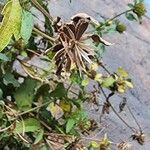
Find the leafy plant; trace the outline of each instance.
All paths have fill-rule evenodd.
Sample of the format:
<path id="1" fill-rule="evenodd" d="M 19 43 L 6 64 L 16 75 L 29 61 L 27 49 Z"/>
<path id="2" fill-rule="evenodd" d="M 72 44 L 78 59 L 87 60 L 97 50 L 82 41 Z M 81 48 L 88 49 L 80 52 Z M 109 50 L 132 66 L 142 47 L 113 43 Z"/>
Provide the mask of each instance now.
<path id="1" fill-rule="evenodd" d="M 85 149 L 90 150 L 94 149 L 109 150 L 111 144 L 106 135 L 100 140 L 91 139 L 89 147 L 84 145 L 81 141 L 86 140 L 85 135 L 94 130 L 98 127 L 96 121 L 90 119 L 84 109 L 84 101 L 91 103 L 98 106 L 97 98 L 99 94 L 103 94 L 105 99 L 102 109 L 102 115 L 112 110 L 134 133 L 131 137 L 142 145 L 145 137 L 135 117 L 134 118 L 139 128 L 137 130 L 126 123 L 117 112 L 109 100 L 115 93 L 124 93 L 129 88 L 134 88 L 128 73 L 123 68 L 119 68 L 116 72 L 110 73 L 100 59 L 104 51 L 106 46 L 113 46 L 110 42 L 105 41 L 102 37 L 105 33 L 116 32 L 123 33 L 127 29 L 125 25 L 118 20 L 118 17 L 125 14 L 128 20 L 140 20 L 145 12 L 145 7 L 142 0 L 137 0 L 132 4 L 128 4 L 130 9 L 111 18 L 100 22 L 88 15 L 83 13 L 78 14 L 72 17 L 70 23 L 62 22 L 60 17 L 53 19 L 47 7 L 48 1 L 36 0 L 8 0 L 5 4 L 1 13 L 3 17 L 0 27 L 0 76 L 0 144 L 0 149 L 38 149 L 42 150 L 57 149 Z M 33 21 L 36 16 L 33 11 L 33 7 L 42 13 L 45 20 L 44 25 L 44 29 L 40 29 L 37 23 Z M 93 91 L 89 94 L 86 89 L 91 82 L 94 82 Z M 120 110 L 125 108 L 125 100 L 120 106 Z M 99 68 L 104 69 L 104 73 L 100 72 Z M 106 89 L 110 92 L 107 96 L 105 92 Z M 91 33 L 87 33 L 92 27 Z M 118 147 L 123 145 L 117 144 Z"/>

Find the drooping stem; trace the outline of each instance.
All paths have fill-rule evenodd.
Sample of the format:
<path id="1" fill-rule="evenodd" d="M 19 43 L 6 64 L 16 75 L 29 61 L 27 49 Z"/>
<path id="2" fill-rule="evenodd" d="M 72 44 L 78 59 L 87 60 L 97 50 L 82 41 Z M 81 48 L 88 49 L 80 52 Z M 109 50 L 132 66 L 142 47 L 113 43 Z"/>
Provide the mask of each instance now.
<path id="1" fill-rule="evenodd" d="M 117 112 L 110 102 L 109 99 L 113 94 L 110 94 L 107 96 L 100 84 L 98 84 L 100 89 L 101 89 L 101 91 L 105 98 L 106 98 L 106 102 L 109 103 L 109 107 L 110 106 L 112 110 L 123 123 L 134 132 L 137 130 L 135 128 L 130 126 Z"/>
<path id="2" fill-rule="evenodd" d="M 136 118 L 132 112 L 129 106 L 127 104 L 127 107 L 131 115 L 135 121 L 135 122 L 139 128 L 140 132 L 142 132 L 142 129 Z"/>
<path id="3" fill-rule="evenodd" d="M 118 14 L 115 16 L 109 19 L 107 19 L 109 20 L 105 22 L 107 22 L 111 21 L 127 13 L 133 10 L 134 9 L 129 9 L 131 10 L 127 10 L 119 14 Z"/>

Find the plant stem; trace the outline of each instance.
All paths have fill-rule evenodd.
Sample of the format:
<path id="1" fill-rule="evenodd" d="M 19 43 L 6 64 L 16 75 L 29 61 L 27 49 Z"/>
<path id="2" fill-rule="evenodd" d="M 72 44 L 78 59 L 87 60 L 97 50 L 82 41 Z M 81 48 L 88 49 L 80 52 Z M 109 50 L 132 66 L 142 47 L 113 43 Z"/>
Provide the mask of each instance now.
<path id="1" fill-rule="evenodd" d="M 16 115 L 16 117 L 9 120 L 11 121 L 15 120 L 19 117 L 26 114 L 34 111 L 47 105 L 52 101 L 48 101 L 50 102 L 46 102 L 42 104 L 41 105 L 28 110 L 20 113 Z"/>
<path id="2" fill-rule="evenodd" d="M 134 127 L 132 127 L 120 116 L 110 102 L 110 106 L 113 111 L 122 122 L 129 128 L 134 132 L 136 131 Z"/>
<path id="3" fill-rule="evenodd" d="M 109 19 L 107 19 L 109 20 L 105 22 L 108 23 L 108 22 L 113 20 L 121 16 L 122 15 L 127 13 L 128 12 L 132 11 L 134 9 L 129 9 L 131 10 L 127 10 L 113 17 Z"/>
<path id="4" fill-rule="evenodd" d="M 0 133 L 3 132 L 7 131 L 8 129 L 12 127 L 13 124 L 11 124 L 11 125 L 5 128 L 1 129 L 0 128 Z"/>
<path id="5" fill-rule="evenodd" d="M 39 4 L 37 0 L 31 0 L 31 1 L 36 8 L 40 11 L 47 17 L 48 17 L 50 21 L 53 21 L 53 17 Z"/>
<path id="6" fill-rule="evenodd" d="M 134 132 L 135 132 L 135 128 L 130 126 L 117 112 L 110 102 L 109 99 L 112 95 L 113 94 L 109 94 L 108 97 L 99 83 L 98 83 L 101 90 L 103 94 L 106 99 L 106 102 L 109 103 L 110 106 L 113 111 L 122 122 L 129 128 Z"/>
<path id="7" fill-rule="evenodd" d="M 139 128 L 140 132 L 142 132 L 142 129 L 136 118 L 132 112 L 129 106 L 127 104 L 127 107 L 131 115 L 135 121 L 135 122 Z"/>
<path id="8" fill-rule="evenodd" d="M 34 27 L 33 30 L 34 32 L 43 37 L 51 41 L 51 42 L 55 42 L 55 38 L 53 38 L 46 34 L 40 30 Z"/>

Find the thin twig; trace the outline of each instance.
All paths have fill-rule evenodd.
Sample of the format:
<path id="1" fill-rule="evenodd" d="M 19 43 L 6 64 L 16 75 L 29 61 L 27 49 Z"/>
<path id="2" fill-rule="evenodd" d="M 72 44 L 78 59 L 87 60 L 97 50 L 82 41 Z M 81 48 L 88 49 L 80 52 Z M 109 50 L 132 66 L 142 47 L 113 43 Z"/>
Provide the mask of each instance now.
<path id="1" fill-rule="evenodd" d="M 30 144 L 30 142 L 26 140 L 23 136 L 18 133 L 17 135 L 25 142 L 29 144 Z"/>
<path id="2" fill-rule="evenodd" d="M 111 73 L 105 66 L 104 64 L 103 66 L 103 63 L 99 61 L 98 57 L 97 60 L 96 60 L 99 66 L 100 65 L 110 76 L 111 74 Z"/>
<path id="3" fill-rule="evenodd" d="M 38 56 L 40 56 L 42 55 L 38 53 L 33 50 L 29 49 L 25 49 L 28 51 Z"/>
<path id="4" fill-rule="evenodd" d="M 68 93 L 73 84 L 73 82 L 71 82 L 67 89 L 67 93 Z"/>
<path id="5" fill-rule="evenodd" d="M 129 128 L 134 132 L 137 130 L 135 128 L 130 126 L 117 112 L 113 106 L 112 106 L 110 102 L 110 106 L 113 111 L 122 122 Z"/>
<path id="6" fill-rule="evenodd" d="M 16 115 L 17 116 L 9 120 L 11 121 L 15 120 L 19 117 L 26 114 L 34 111 L 47 105 L 52 101 L 50 101 L 45 103 L 44 103 L 39 106 L 33 108 L 26 111 L 20 113 Z"/>
<path id="7" fill-rule="evenodd" d="M 13 124 L 11 124 L 11 125 L 5 128 L 1 129 L 0 128 L 0 133 L 3 132 L 4 132 L 11 128 Z"/>
<path id="8" fill-rule="evenodd" d="M 139 128 L 140 132 L 142 132 L 142 129 L 136 118 L 132 112 L 129 106 L 127 105 L 126 105 L 129 111 L 133 118 L 135 122 Z"/>
<path id="9" fill-rule="evenodd" d="M 109 19 L 107 19 L 109 20 L 105 22 L 108 23 L 108 22 L 113 20 L 119 17 L 124 14 L 128 13 L 129 12 L 134 10 L 132 9 L 128 10 L 127 10 L 119 14 L 118 14 L 115 16 Z"/>
<path id="10" fill-rule="evenodd" d="M 113 111 L 122 122 L 134 132 L 135 132 L 136 129 L 135 128 L 130 126 L 117 112 L 110 102 L 109 99 L 111 96 L 110 97 L 111 94 L 108 95 L 108 97 L 99 83 L 99 86 L 103 94 L 106 99 L 106 102 L 110 104 L 109 105 Z M 135 129 L 135 130 L 134 131 L 134 129 Z"/>
<path id="11" fill-rule="evenodd" d="M 51 132 L 52 130 L 44 121 L 40 121 L 41 124 L 45 127 Z"/>

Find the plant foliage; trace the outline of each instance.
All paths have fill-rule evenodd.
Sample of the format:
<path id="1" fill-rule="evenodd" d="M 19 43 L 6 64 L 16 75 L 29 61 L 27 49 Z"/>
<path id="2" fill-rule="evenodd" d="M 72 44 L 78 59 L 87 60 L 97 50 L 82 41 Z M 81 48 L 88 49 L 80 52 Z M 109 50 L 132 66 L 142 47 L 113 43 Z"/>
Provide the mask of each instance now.
<path id="1" fill-rule="evenodd" d="M 70 22 L 63 22 L 60 17 L 52 18 L 47 7 L 50 2 L 41 0 L 8 0 L 4 5 L 1 14 L 3 17 L 0 26 L 0 89 L 0 149 L 35 149 L 46 150 L 61 149 L 72 150 L 77 149 L 84 150 L 91 150 L 95 149 L 106 150 L 110 149 L 111 142 L 106 135 L 98 140 L 93 139 L 86 145 L 81 141 L 86 141 L 86 135 L 98 127 L 97 122 L 89 118 L 84 108 L 84 102 L 92 103 L 98 106 L 98 96 L 103 94 L 105 99 L 101 110 L 103 115 L 112 111 L 116 112 L 109 100 L 112 95 L 119 93 L 124 93 L 129 88 L 134 88 L 128 73 L 122 68 L 118 68 L 118 70 L 112 73 L 107 70 L 106 66 L 102 63 L 101 58 L 106 46 L 114 46 L 109 42 L 105 41 L 102 37 L 105 33 L 116 32 L 123 33 L 127 29 L 125 25 L 118 20 L 118 17 L 124 14 L 128 20 L 140 20 L 146 11 L 143 2 L 137 0 L 132 4 L 128 4 L 130 9 L 110 19 L 100 22 L 88 15 L 83 13 L 78 14 L 72 17 Z M 34 9 L 36 9 L 42 13 L 45 21 L 42 29 L 35 20 L 36 16 Z M 131 130 L 135 132 L 132 137 L 142 145 L 144 141 L 144 133 L 135 131 L 131 126 Z M 93 90 L 89 93 L 86 89 L 91 82 L 94 82 Z M 121 110 L 125 107 L 125 100 L 120 106 Z M 106 89 L 109 94 L 104 93 Z M 120 145 L 115 145 L 119 147 Z"/>

